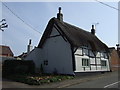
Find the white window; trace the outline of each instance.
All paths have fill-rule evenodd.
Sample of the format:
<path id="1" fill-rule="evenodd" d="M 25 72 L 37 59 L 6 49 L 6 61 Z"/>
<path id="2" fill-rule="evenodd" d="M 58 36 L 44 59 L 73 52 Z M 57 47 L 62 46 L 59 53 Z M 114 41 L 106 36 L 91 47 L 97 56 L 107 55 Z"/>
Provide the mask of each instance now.
<path id="1" fill-rule="evenodd" d="M 90 64 L 90 63 L 89 59 L 84 59 L 83 57 L 82 62 L 82 66 L 89 66 Z"/>

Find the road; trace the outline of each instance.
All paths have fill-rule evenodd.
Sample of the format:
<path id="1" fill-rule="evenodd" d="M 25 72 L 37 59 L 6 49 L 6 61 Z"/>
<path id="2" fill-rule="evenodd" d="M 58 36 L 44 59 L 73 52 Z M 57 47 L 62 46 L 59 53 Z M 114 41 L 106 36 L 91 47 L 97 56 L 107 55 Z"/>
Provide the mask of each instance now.
<path id="1" fill-rule="evenodd" d="M 112 73 L 108 73 L 107 75 L 101 76 L 97 78 L 83 82 L 75 85 L 69 86 L 66 88 L 118 88 L 119 85 L 120 87 L 120 78 L 119 80 L 118 78 L 118 74 L 119 76 L 118 72 L 114 72 Z M 119 90 L 120 88 L 119 86 Z"/>
<path id="2" fill-rule="evenodd" d="M 120 84 L 120 80 L 119 82 L 120 78 L 118 81 L 118 72 L 112 72 L 103 74 L 95 75 L 89 76 L 91 75 L 84 76 L 80 77 L 82 76 L 78 76 L 78 78 L 76 77 L 75 79 L 62 81 L 63 82 L 58 82 L 49 84 L 41 85 L 40 86 L 38 85 L 39 86 L 34 85 L 29 85 L 22 83 L 12 81 L 4 79 L 3 79 L 2 83 L 2 87 L 5 88 L 118 88 L 118 84 Z"/>

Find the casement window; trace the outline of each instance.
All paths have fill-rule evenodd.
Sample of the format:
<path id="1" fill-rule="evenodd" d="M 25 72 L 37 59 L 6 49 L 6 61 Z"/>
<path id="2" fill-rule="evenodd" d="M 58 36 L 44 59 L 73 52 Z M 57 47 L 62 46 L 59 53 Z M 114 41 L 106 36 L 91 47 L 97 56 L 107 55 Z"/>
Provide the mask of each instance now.
<path id="1" fill-rule="evenodd" d="M 87 55 L 88 56 L 89 55 L 88 50 L 88 48 L 83 48 L 83 55 Z"/>
<path id="2" fill-rule="evenodd" d="M 44 65 L 48 65 L 48 61 L 46 59 L 44 62 Z"/>
<path id="3" fill-rule="evenodd" d="M 108 57 L 107 53 L 101 53 L 101 58 L 109 59 L 108 58 Z"/>
<path id="4" fill-rule="evenodd" d="M 101 60 L 101 66 L 107 66 L 107 62 L 105 60 Z"/>
<path id="5" fill-rule="evenodd" d="M 88 59 L 83 58 L 82 61 L 82 66 L 90 66 L 90 60 Z"/>
<path id="6" fill-rule="evenodd" d="M 95 56 L 92 50 L 90 49 L 89 48 L 88 55 L 89 57 L 94 58 L 95 58 Z"/>
<path id="7" fill-rule="evenodd" d="M 108 59 L 108 57 L 107 53 L 104 53 L 104 58 L 107 59 Z"/>

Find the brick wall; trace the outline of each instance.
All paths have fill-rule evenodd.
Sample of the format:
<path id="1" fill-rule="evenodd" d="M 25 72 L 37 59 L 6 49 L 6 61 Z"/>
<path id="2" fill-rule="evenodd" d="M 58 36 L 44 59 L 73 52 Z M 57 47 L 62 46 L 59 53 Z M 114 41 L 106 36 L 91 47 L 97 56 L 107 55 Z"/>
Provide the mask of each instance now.
<path id="1" fill-rule="evenodd" d="M 110 61 L 112 71 L 114 71 L 120 69 L 120 58 L 118 54 L 117 50 L 113 49 L 111 52 L 111 56 Z"/>

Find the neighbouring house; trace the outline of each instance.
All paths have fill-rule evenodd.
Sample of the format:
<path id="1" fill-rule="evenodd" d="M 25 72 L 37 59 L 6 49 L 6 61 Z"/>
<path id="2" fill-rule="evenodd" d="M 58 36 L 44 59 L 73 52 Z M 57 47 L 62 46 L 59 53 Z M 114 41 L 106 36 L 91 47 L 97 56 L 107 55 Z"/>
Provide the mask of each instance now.
<path id="1" fill-rule="evenodd" d="M 61 12 L 61 8 L 59 8 L 59 13 L 57 14 L 57 18 L 54 17 L 50 19 L 41 39 L 37 47 L 30 52 L 25 59 L 28 60 L 32 60 L 35 62 L 36 68 L 40 68 L 42 66 L 45 73 L 50 73 L 69 74 L 73 75 L 77 72 L 87 72 L 106 71 L 110 71 L 110 68 L 109 63 L 110 65 L 109 58 L 109 50 L 106 44 L 99 40 L 95 34 L 94 24 L 92 27 L 91 32 L 84 30 L 73 25 L 67 23 L 63 21 L 63 15 Z"/>
<path id="2" fill-rule="evenodd" d="M 12 51 L 9 46 L 0 45 L 0 60 L 3 61 L 7 59 L 13 59 L 14 57 L 14 55 Z"/>
<path id="3" fill-rule="evenodd" d="M 18 60 L 24 60 L 24 58 L 28 55 L 26 54 L 28 53 L 24 52 L 18 56 L 14 57 Z"/>
<path id="4" fill-rule="evenodd" d="M 27 55 L 28 54 L 32 51 L 33 47 L 31 44 L 32 40 L 30 38 L 29 43 L 27 46 L 27 52 L 24 52 L 18 56 L 14 57 L 18 60 L 24 60 L 24 59 Z"/>
<path id="5" fill-rule="evenodd" d="M 111 55 L 110 62 L 111 69 L 112 71 L 119 70 L 120 68 L 120 48 L 116 48 L 118 49 L 116 51 L 115 47 L 111 47 L 110 49 L 109 47 L 110 53 L 110 57 Z"/>

